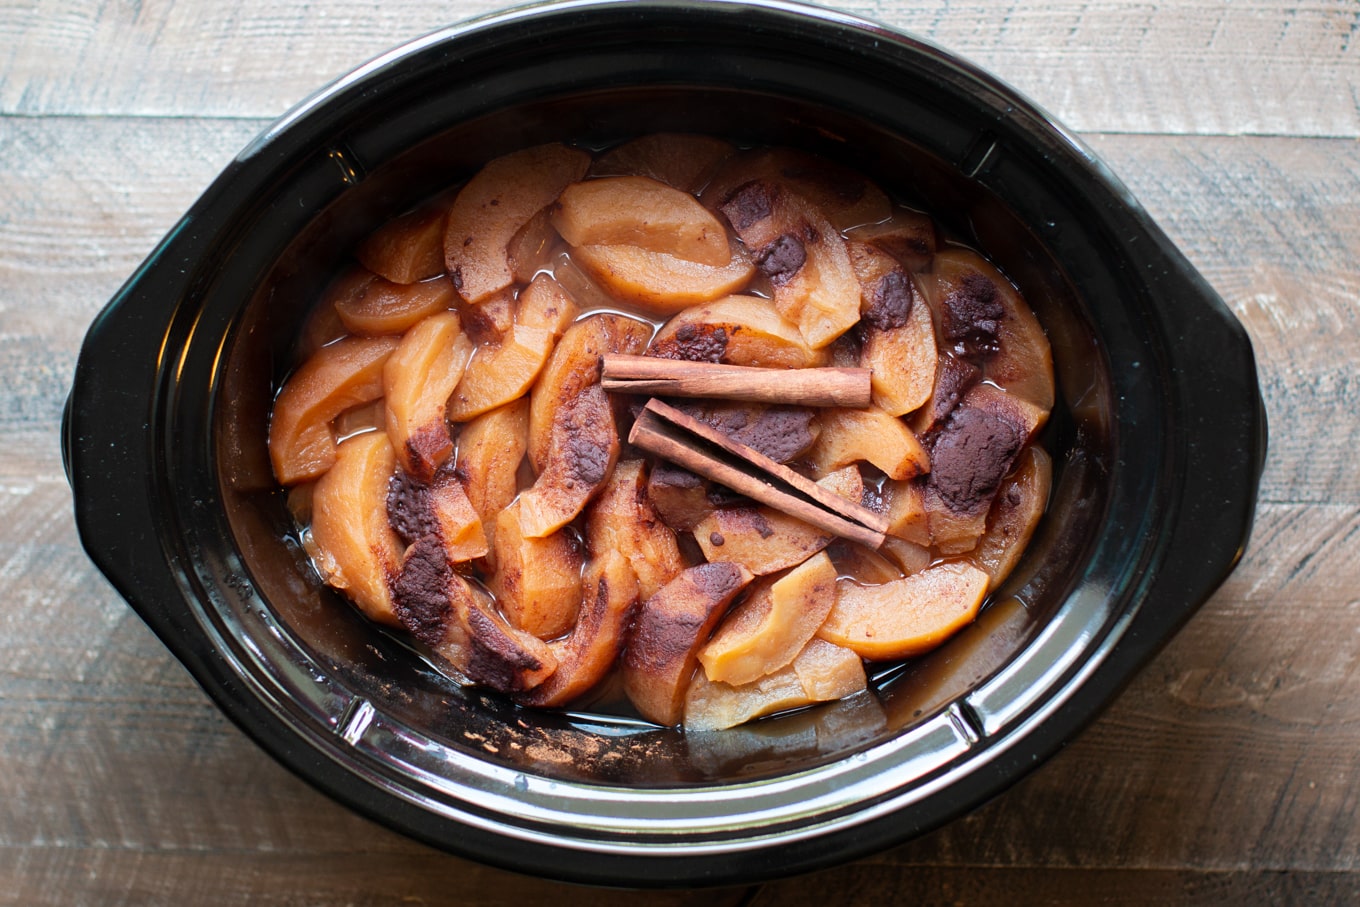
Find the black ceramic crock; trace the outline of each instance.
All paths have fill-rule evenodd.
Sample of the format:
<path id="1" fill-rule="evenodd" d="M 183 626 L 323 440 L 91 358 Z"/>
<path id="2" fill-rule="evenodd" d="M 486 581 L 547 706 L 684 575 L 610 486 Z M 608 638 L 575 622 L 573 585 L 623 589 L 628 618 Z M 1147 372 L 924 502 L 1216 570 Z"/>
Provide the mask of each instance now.
<path id="1" fill-rule="evenodd" d="M 1077 140 L 1014 90 L 930 44 L 842 14 L 784 2 L 642 2 L 559 3 L 507 12 L 438 32 L 382 56 L 299 105 L 239 154 L 99 316 L 84 343 L 67 409 L 63 444 L 81 535 L 93 560 L 231 719 L 303 779 L 368 816 L 427 842 L 488 863 L 565 880 L 637 886 L 717 884 L 776 877 L 856 857 L 929 830 L 999 792 L 1074 736 L 1222 582 L 1245 546 L 1266 446 L 1252 347 L 1238 322 L 1109 171 Z M 1057 462 L 1052 506 L 1018 572 L 971 627 L 934 653 L 875 678 L 878 693 L 720 733 L 689 735 L 601 714 L 521 712 L 499 698 L 452 684 L 394 637 L 375 630 L 319 583 L 295 543 L 263 449 L 268 407 L 307 308 L 348 247 L 379 221 L 466 177 L 489 157 L 534 143 L 566 139 L 592 148 L 661 129 L 711 132 L 741 143 L 794 143 L 863 170 L 903 200 L 931 211 L 955 237 L 983 248 L 1025 292 L 1053 339 L 1060 397 L 1046 438 Z"/>

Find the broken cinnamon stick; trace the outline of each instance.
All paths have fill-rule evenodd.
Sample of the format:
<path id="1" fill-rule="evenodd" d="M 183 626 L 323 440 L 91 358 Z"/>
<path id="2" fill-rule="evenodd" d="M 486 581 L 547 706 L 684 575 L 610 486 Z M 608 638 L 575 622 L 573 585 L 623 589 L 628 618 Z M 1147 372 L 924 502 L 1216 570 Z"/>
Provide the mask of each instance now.
<path id="1" fill-rule="evenodd" d="M 860 368 L 819 368 L 797 369 L 760 368 L 621 354 L 607 354 L 602 357 L 602 385 L 605 390 L 678 397 L 724 398 L 744 401 L 830 407 L 865 408 L 871 403 L 871 370 Z"/>
<path id="2" fill-rule="evenodd" d="M 753 449 L 735 441 L 702 422 L 654 398 L 648 402 L 633 427 L 628 442 L 775 509 L 839 537 L 846 538 L 876 549 L 883 543 L 888 524 L 885 517 L 829 491 Z"/>

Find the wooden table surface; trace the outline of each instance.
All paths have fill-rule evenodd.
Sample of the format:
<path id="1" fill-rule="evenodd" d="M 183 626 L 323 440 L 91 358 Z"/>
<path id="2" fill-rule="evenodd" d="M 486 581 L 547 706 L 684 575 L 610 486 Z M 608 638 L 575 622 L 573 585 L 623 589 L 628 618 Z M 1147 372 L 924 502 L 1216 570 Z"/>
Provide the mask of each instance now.
<path id="1" fill-rule="evenodd" d="M 928 836 L 851 865 L 753 889 L 638 894 L 567 887 L 478 866 L 419 845 L 345 811 L 282 769 L 230 724 L 88 562 L 77 540 L 57 445 L 59 418 L 81 338 L 95 314 L 209 181 L 255 133 L 308 92 L 392 45 L 502 2 L 270 0 L 99 3 L 86 0 L 0 0 L 0 581 L 0 904 L 512 904 L 820 905 L 846 903 L 1360 904 L 1360 894 L 1360 410 L 1360 7 L 1355 0 L 1170 0 L 1166 2 L 878 0 L 831 3 L 929 37 L 1006 78 L 1080 133 L 1113 167 L 1241 318 L 1255 343 L 1273 436 L 1252 542 L 1238 571 L 1094 725 L 1059 755 L 986 807 Z"/>

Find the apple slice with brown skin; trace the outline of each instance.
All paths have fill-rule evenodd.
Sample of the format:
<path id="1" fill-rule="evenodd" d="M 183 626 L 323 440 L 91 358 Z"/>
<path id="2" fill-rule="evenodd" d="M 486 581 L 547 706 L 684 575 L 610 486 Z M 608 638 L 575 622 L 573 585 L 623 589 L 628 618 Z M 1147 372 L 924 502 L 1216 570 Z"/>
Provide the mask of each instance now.
<path id="1" fill-rule="evenodd" d="M 490 598 L 456 573 L 449 571 L 447 585 L 449 600 L 455 617 L 467 638 L 468 660 L 465 672 L 471 680 L 505 693 L 514 693 L 534 689 L 556 670 L 557 660 L 548 645 L 533 635 L 513 627 L 499 614 Z"/>
<path id="2" fill-rule="evenodd" d="M 427 483 L 433 479 L 435 471 L 452 454 L 453 446 L 445 416 L 448 399 L 460 381 L 473 351 L 473 343 L 463 334 L 458 316 L 455 312 L 443 312 L 426 318 L 407 331 L 385 364 L 383 374 L 386 430 L 396 450 L 400 464 L 409 473 Z"/>
<path id="3" fill-rule="evenodd" d="M 861 658 L 848 649 L 815 638 L 810 640 L 790 663 L 773 672 L 742 685 L 711 681 L 701 671 L 696 675 L 686 695 L 683 722 L 687 732 L 718 730 L 732 727 L 765 715 L 846 697 L 867 689 L 867 679 Z"/>
<path id="4" fill-rule="evenodd" d="M 661 519 L 676 532 L 690 531 L 714 510 L 714 505 L 708 494 L 708 485 L 702 478 L 688 471 L 665 462 L 658 462 L 650 470 L 647 489 L 648 497 Z"/>
<path id="5" fill-rule="evenodd" d="M 826 409 L 820 415 L 821 430 L 807 458 L 816 475 L 823 475 L 861 461 L 869 462 L 893 479 L 907 479 L 930 470 L 930 458 L 916 437 L 902 421 L 875 407 L 860 410 L 842 409 Z"/>
<path id="6" fill-rule="evenodd" d="M 770 280 L 775 308 L 798 327 L 806 343 L 815 350 L 825 347 L 860 320 L 860 291 L 843 238 L 816 207 L 773 181 L 758 180 L 741 185 L 719 208 L 750 252 L 758 270 Z"/>
<path id="7" fill-rule="evenodd" d="M 847 239 L 869 243 L 890 255 L 910 271 L 924 271 L 929 267 L 937 248 L 937 238 L 934 222 L 928 215 L 903 208 L 894 208 L 888 220 L 855 227 L 847 231 Z"/>
<path id="8" fill-rule="evenodd" d="M 588 153 L 559 144 L 548 144 L 513 152 L 489 162 L 461 188 L 449 210 L 444 241 L 445 265 L 456 290 L 468 302 L 475 304 L 510 286 L 515 281 L 509 253 L 510 242 L 535 214 L 553 202 L 568 185 L 581 180 L 590 164 Z"/>
<path id="9" fill-rule="evenodd" d="M 571 534 L 559 531 L 543 538 L 526 538 L 520 530 L 520 501 L 515 501 L 496 516 L 494 571 L 489 584 L 500 608 L 512 625 L 543 639 L 551 639 L 568 631 L 575 621 L 581 598 L 581 571 L 583 560 L 581 548 Z"/>
<path id="10" fill-rule="evenodd" d="M 393 219 L 374 232 L 358 246 L 355 253 L 360 262 L 371 271 L 395 283 L 410 284 L 443 274 L 445 266 L 443 244 L 445 223 L 448 207 L 445 202 L 425 206 Z"/>
<path id="11" fill-rule="evenodd" d="M 459 301 L 456 307 L 468 335 L 479 347 L 501 345 L 514 327 L 517 303 L 515 289 L 508 288 L 488 297 L 476 305 Z"/>
<path id="12" fill-rule="evenodd" d="M 780 577 L 761 579 L 724 619 L 714 634 L 697 653 L 708 679 L 735 685 L 748 683 L 788 665 L 814 635 L 835 603 L 837 571 L 824 550 Z"/>
<path id="13" fill-rule="evenodd" d="M 385 502 L 388 521 L 393 530 L 408 544 L 413 544 L 428 536 L 437 539 L 446 560 L 452 563 L 460 563 L 486 556 L 489 547 L 481 519 L 468 500 L 461 484 L 449 469 L 443 467 L 436 475 L 432 483 L 425 483 L 398 468 L 391 478 Z"/>
<path id="14" fill-rule="evenodd" d="M 861 225 L 882 222 L 892 214 L 892 205 L 885 193 L 860 173 L 822 157 L 790 148 L 776 147 L 749 151 L 730 158 L 703 191 L 702 202 L 719 208 L 743 185 L 754 180 L 772 181 L 805 198 L 822 213 L 838 232 Z"/>
<path id="15" fill-rule="evenodd" d="M 616 551 L 606 551 L 588 560 L 582 579 L 582 598 L 576 624 L 568 636 L 549 645 L 558 663 L 558 669 L 540 685 L 516 697 L 523 704 L 545 707 L 559 707 L 577 700 L 602 682 L 616 663 L 624 645 L 626 631 L 631 622 L 638 600 L 636 578 L 627 559 Z"/>
<path id="16" fill-rule="evenodd" d="M 995 589 L 1012 571 L 1026 547 L 1046 507 L 1051 487 L 1051 457 L 1037 445 L 1030 445 L 1020 454 L 1014 473 L 1005 482 L 992 506 L 986 529 L 971 557 L 990 576 L 989 591 Z"/>
<path id="17" fill-rule="evenodd" d="M 645 176 L 617 176 L 592 179 L 570 185 L 561 194 L 551 210 L 552 223 L 564 240 L 573 247 L 588 245 L 627 245 L 714 267 L 726 266 L 732 259 L 726 229 L 711 212 L 704 208 L 692 195 Z"/>
<path id="18" fill-rule="evenodd" d="M 663 358 L 694 361 L 706 361 L 754 367 L 789 368 L 809 368 L 824 364 L 825 354 L 808 346 L 797 326 L 780 315 L 769 300 L 753 296 L 735 295 L 681 311 L 663 325 L 651 342 L 646 354 Z"/>
<path id="19" fill-rule="evenodd" d="M 692 261 L 676 256 L 624 244 L 576 246 L 572 251 L 572 259 L 596 282 L 614 298 L 632 304 L 652 315 L 668 316 L 694 305 L 705 303 L 738 292 L 750 281 L 756 270 L 742 245 L 731 240 L 728 247 L 730 259 L 723 265 L 715 266 Z"/>
<path id="20" fill-rule="evenodd" d="M 527 537 L 540 538 L 555 532 L 575 518 L 604 486 L 612 472 L 620 450 L 620 443 L 611 402 L 599 384 L 591 384 L 582 389 L 578 395 L 562 403 L 554 414 L 546 452 L 534 485 L 520 494 L 522 531 Z M 531 407 L 531 442 L 533 437 L 533 424 Z"/>
<path id="21" fill-rule="evenodd" d="M 923 486 L 923 504 L 926 511 L 931 544 L 948 554 L 971 550 L 985 527 L 986 515 L 1003 479 L 1010 472 L 1019 453 L 1047 420 L 1048 411 L 987 383 L 976 385 L 931 437 L 931 471 Z"/>
<path id="22" fill-rule="evenodd" d="M 385 506 L 389 481 L 396 466 L 396 455 L 384 432 L 369 432 L 352 438 L 339 445 L 334 466 L 316 482 L 313 491 L 311 537 L 319 556 L 316 560 L 328 584 L 343 591 L 366 616 L 381 623 L 398 624 L 389 589 L 389 580 L 396 575 L 401 559 L 402 544 L 388 523 Z"/>
<path id="23" fill-rule="evenodd" d="M 861 301 L 862 317 L 860 328 L 862 343 L 859 366 L 872 369 L 873 404 L 891 415 L 901 416 L 922 406 L 930 397 L 934 387 L 938 356 L 933 320 L 929 309 L 917 291 L 915 279 L 890 256 L 867 244 L 850 242 L 847 247 L 862 293 Z"/>
<path id="24" fill-rule="evenodd" d="M 651 326 L 637 319 L 609 313 L 597 313 L 575 323 L 563 334 L 531 395 L 529 455 L 536 472 L 541 474 L 546 466 L 549 446 L 553 432 L 565 430 L 556 426 L 561 410 L 591 385 L 598 386 L 600 377 L 600 357 L 608 353 L 639 353 L 651 334 Z"/>
<path id="25" fill-rule="evenodd" d="M 720 562 L 697 565 L 682 572 L 640 607 L 625 650 L 622 665 L 623 686 L 630 700 L 644 718 L 665 726 L 678 725 L 682 716 L 685 692 L 698 664 L 697 652 L 732 601 L 752 579 L 752 574 L 738 564 Z"/>
<path id="26" fill-rule="evenodd" d="M 590 170 L 592 176 L 636 175 L 649 177 L 690 194 L 697 193 L 710 179 L 721 162 L 734 152 L 733 146 L 726 141 L 707 135 L 680 133 L 652 133 L 626 142 L 597 157 Z"/>
<path id="27" fill-rule="evenodd" d="M 727 561 L 739 563 L 755 575 L 767 575 L 799 564 L 823 549 L 835 539 L 833 535 L 770 507 L 741 506 L 715 509 L 693 527 L 694 538 L 709 561 Z M 864 485 L 857 467 L 850 466 L 819 479 L 818 484 L 855 503 L 861 503 Z"/>
<path id="28" fill-rule="evenodd" d="M 991 264 L 971 250 L 952 249 L 937 254 L 932 270 L 936 280 L 926 285 L 934 310 L 939 314 L 942 344 L 952 345 L 958 353 L 979 363 L 985 379 L 1047 411 L 1055 401 L 1051 349 L 1041 325 L 1013 285 Z"/>
<path id="29" fill-rule="evenodd" d="M 442 276 L 412 284 L 400 284 L 374 275 L 365 283 L 353 286 L 350 294 L 335 300 L 333 304 L 341 321 L 351 333 L 361 336 L 376 336 L 402 333 L 429 315 L 450 309 L 455 305 L 457 297 L 450 282 Z"/>
<path id="30" fill-rule="evenodd" d="M 383 371 L 386 361 L 399 342 L 395 337 L 347 338 L 321 348 L 287 380 L 275 401 L 270 422 L 268 446 L 275 476 L 282 485 L 289 485 L 317 478 L 330 469 L 336 458 L 336 444 L 330 422 L 346 409 L 381 398 L 383 391 Z"/>
<path id="31" fill-rule="evenodd" d="M 627 558 L 637 577 L 639 594 L 645 601 L 678 574 L 684 567 L 675 534 L 661 519 L 648 496 L 648 476 L 643 460 L 627 460 L 617 464 L 608 482 L 587 510 L 586 537 L 590 550 L 596 553 L 608 550 L 618 551 Z"/>
<path id="32" fill-rule="evenodd" d="M 478 416 L 464 425 L 458 436 L 455 458 L 455 474 L 463 485 L 472 506 L 489 532 L 489 541 L 494 542 L 494 527 L 498 514 L 511 504 L 518 492 L 517 475 L 527 447 L 527 438 L 529 403 L 528 398 L 522 397 L 516 401 Z"/>
<path id="33" fill-rule="evenodd" d="M 930 398 L 908 417 L 908 424 L 919 437 L 924 437 L 936 430 L 944 421 L 972 387 L 981 379 L 981 369 L 972 363 L 951 354 L 941 354 L 938 358 L 936 372 Z"/>
<path id="34" fill-rule="evenodd" d="M 940 564 L 893 582 L 875 586 L 863 586 L 846 579 L 838 581 L 836 604 L 817 633 L 819 638 L 850 649 L 868 660 L 898 659 L 920 655 L 936 647 L 975 617 L 988 588 L 989 576 L 983 571 L 965 560 Z"/>

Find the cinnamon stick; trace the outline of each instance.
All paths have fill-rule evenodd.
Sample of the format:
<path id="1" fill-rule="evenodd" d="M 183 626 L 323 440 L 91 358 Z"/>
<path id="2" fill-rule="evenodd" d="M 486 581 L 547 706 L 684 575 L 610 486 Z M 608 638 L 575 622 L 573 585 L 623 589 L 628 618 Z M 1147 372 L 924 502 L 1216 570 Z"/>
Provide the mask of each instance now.
<path id="1" fill-rule="evenodd" d="M 724 398 L 745 401 L 831 407 L 864 408 L 871 403 L 871 370 L 859 368 L 819 368 L 797 369 L 760 368 L 620 354 L 607 354 L 602 357 L 602 385 L 605 390 L 678 397 Z"/>
<path id="2" fill-rule="evenodd" d="M 877 549 L 883 543 L 888 523 L 885 517 L 831 492 L 753 449 L 731 439 L 702 422 L 656 399 L 651 399 L 635 422 L 628 441 L 633 445 L 667 459 L 695 473 L 834 535 Z"/>

